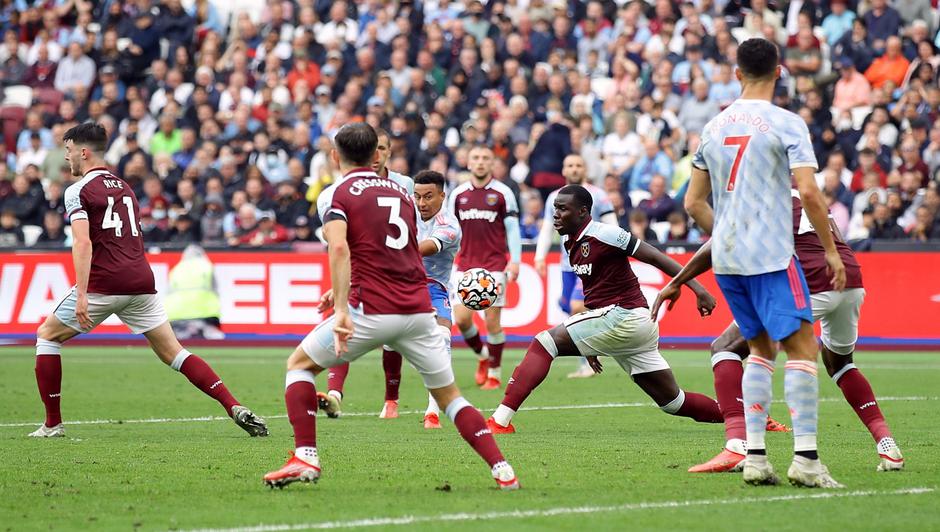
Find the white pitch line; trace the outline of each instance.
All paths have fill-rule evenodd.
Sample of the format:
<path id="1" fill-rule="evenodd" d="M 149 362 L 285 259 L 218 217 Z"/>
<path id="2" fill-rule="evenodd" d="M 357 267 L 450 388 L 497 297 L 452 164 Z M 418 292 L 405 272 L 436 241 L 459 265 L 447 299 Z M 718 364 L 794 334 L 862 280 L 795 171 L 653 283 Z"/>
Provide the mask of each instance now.
<path id="1" fill-rule="evenodd" d="M 792 501 L 880 496 L 917 495 L 935 492 L 935 487 L 919 487 L 884 491 L 872 490 L 840 492 L 836 491 L 829 491 L 762 497 L 642 502 L 608 506 L 559 507 L 540 510 L 520 510 L 478 513 L 458 513 L 418 516 L 382 517 L 343 521 L 332 521 L 316 523 L 260 525 L 243 527 L 193 530 L 189 532 L 273 532 L 303 530 L 352 528 L 417 524 L 422 523 L 476 521 L 513 518 L 548 517 L 568 515 L 623 512 L 647 510 L 684 508 L 704 506 L 731 505 L 785 501 Z"/>
<path id="2" fill-rule="evenodd" d="M 230 420 L 225 416 L 202 416 L 200 417 L 178 418 L 157 418 L 122 420 L 108 419 L 66 421 L 64 425 L 142 424 L 157 423 L 214 421 Z M 629 403 L 607 403 L 575 405 L 536 406 L 523 408 L 525 412 L 621 408 L 654 407 L 651 402 L 631 402 Z M 909 401 L 938 401 L 940 397 L 930 396 L 888 396 L 878 398 L 878 402 Z M 18 422 L 0 423 L 0 428 L 17 427 L 28 427 L 35 426 L 37 421 L 30 422 Z M 342 417 L 377 417 L 380 412 L 351 412 L 342 414 Z M 844 402 L 844 397 L 822 397 L 819 401 L 823 403 Z M 398 412 L 401 415 L 423 415 L 426 410 L 407 410 Z M 286 414 L 263 415 L 263 419 L 278 419 L 287 418 Z M 786 400 L 775 400 L 774 403 L 783 404 Z"/>

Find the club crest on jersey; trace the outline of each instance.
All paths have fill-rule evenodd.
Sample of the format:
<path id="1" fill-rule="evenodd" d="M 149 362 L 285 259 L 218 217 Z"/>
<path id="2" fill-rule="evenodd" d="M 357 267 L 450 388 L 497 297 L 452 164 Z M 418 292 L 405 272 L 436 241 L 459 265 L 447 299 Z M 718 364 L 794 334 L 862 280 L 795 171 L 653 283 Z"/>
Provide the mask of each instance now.
<path id="1" fill-rule="evenodd" d="M 590 254 L 590 246 L 589 242 L 583 242 L 580 249 L 582 257 L 587 258 Z"/>
<path id="2" fill-rule="evenodd" d="M 488 195 L 487 193 L 485 200 L 488 206 L 494 206 L 497 204 L 499 195 L 495 193 L 489 193 Z"/>

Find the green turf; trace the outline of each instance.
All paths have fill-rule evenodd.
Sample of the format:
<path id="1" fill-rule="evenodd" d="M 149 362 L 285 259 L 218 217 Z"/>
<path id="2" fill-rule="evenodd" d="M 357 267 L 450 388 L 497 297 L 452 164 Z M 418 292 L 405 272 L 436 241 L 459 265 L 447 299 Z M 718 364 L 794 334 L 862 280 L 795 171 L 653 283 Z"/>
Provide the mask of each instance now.
<path id="1" fill-rule="evenodd" d="M 864 353 L 855 356 L 878 394 L 886 398 L 881 405 L 908 461 L 908 469 L 898 474 L 877 474 L 873 441 L 829 379 L 821 381 L 821 455 L 848 491 L 875 492 L 834 499 L 808 499 L 755 503 L 743 499 L 812 495 L 818 493 L 789 487 L 755 488 L 743 486 L 739 474 L 691 475 L 685 469 L 712 456 L 723 443 L 722 427 L 669 417 L 649 405 L 519 412 L 515 420 L 520 433 L 498 439 L 525 487 L 512 493 L 497 492 L 484 464 L 460 439 L 448 421 L 442 431 L 423 431 L 420 414 L 409 413 L 396 420 L 379 420 L 373 415 L 320 420 L 318 438 L 325 476 L 318 485 L 293 485 L 280 492 L 261 487 L 261 474 L 280 465 L 292 447 L 291 430 L 283 414 L 284 349 L 200 349 L 237 397 L 270 420 L 271 437 L 251 440 L 228 420 L 68 425 L 68 438 L 38 441 L 24 437 L 34 426 L 7 426 L 12 423 L 41 421 L 42 408 L 34 384 L 32 350 L 7 348 L 0 353 L 0 530 L 149 530 L 310 523 L 407 516 L 422 518 L 445 514 L 529 511 L 582 507 L 620 507 L 608 511 L 503 517 L 485 521 L 420 521 L 408 527 L 426 530 L 495 528 L 528 529 L 659 529 L 940 530 L 940 492 L 900 495 L 887 492 L 923 487 L 940 489 L 940 451 L 938 447 L 940 354 Z M 66 348 L 64 355 L 63 413 L 67 420 L 218 417 L 222 410 L 142 348 Z M 603 375 L 589 380 L 566 380 L 574 360 L 562 360 L 525 406 L 582 405 L 649 402 L 611 361 Z M 347 386 L 346 413 L 377 413 L 382 401 L 381 364 L 374 354 L 354 364 Z M 683 388 L 712 393 L 711 374 L 705 352 L 674 351 L 666 353 Z M 455 370 L 469 400 L 489 414 L 502 396 L 470 387 L 475 360 L 465 350 L 455 353 Z M 404 370 L 401 410 L 424 410 L 425 396 L 414 371 Z M 785 434 L 769 434 L 769 453 L 778 469 L 786 471 L 792 438 Z M 521 357 L 520 351 L 509 351 L 504 378 Z M 786 423 L 786 410 L 778 402 L 771 413 Z M 782 373 L 776 377 L 775 397 L 782 398 Z M 655 503 L 691 501 L 691 505 L 675 507 Z"/>

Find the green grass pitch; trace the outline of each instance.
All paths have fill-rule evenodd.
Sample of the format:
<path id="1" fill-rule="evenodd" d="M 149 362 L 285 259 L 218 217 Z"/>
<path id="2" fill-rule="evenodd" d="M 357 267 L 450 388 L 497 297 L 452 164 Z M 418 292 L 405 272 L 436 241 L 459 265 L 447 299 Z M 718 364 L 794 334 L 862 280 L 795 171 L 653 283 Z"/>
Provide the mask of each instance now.
<path id="1" fill-rule="evenodd" d="M 283 404 L 284 361 L 290 349 L 198 349 L 242 402 L 269 419 L 271 437 L 252 439 L 224 418 L 220 407 L 142 348 L 64 348 L 63 413 L 66 421 L 102 421 L 67 425 L 67 438 L 39 441 L 25 437 L 43 418 L 33 374 L 33 350 L 7 347 L 0 354 L 0 530 L 185 530 L 207 528 L 261 530 L 370 527 L 374 529 L 473 530 L 507 527 L 511 530 L 688 530 L 940 530 L 940 353 L 859 353 L 855 360 L 882 399 L 881 406 L 908 463 L 901 473 L 876 473 L 874 442 L 829 379 L 820 378 L 820 455 L 847 489 L 823 492 L 785 487 L 747 488 L 737 474 L 691 475 L 685 469 L 714 455 L 723 445 L 723 426 L 700 424 L 662 414 L 611 360 L 603 375 L 587 380 L 567 380 L 575 360 L 561 360 L 515 418 L 519 433 L 497 438 L 523 484 L 521 492 L 498 492 L 486 467 L 445 419 L 443 431 L 424 431 L 421 422 L 426 397 L 416 373 L 405 365 L 399 420 L 378 420 L 383 394 L 380 358 L 374 353 L 354 364 L 347 385 L 343 419 L 318 421 L 318 441 L 325 474 L 318 485 L 293 485 L 279 492 L 262 487 L 261 474 L 281 465 L 293 443 Z M 670 351 L 666 354 L 683 388 L 713 394 L 708 355 L 702 351 Z M 467 398 L 489 415 L 502 397 L 501 392 L 484 392 L 471 385 L 475 360 L 466 349 L 455 351 L 455 371 Z M 792 441 L 789 434 L 768 434 L 769 455 L 780 473 L 786 472 Z M 507 352 L 504 380 L 523 355 L 520 349 Z M 775 402 L 772 416 L 789 423 L 784 403 Z M 775 399 L 782 399 L 782 371 L 775 378 Z M 318 378 L 319 389 L 325 388 L 325 375 Z"/>

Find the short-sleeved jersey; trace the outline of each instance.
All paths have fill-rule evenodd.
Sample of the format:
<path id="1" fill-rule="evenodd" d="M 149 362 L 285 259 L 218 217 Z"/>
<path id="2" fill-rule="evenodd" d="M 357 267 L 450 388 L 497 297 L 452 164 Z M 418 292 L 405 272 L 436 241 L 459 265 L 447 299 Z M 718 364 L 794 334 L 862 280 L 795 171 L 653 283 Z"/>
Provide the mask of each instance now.
<path id="1" fill-rule="evenodd" d="M 394 181 L 405 188 L 409 195 L 413 195 L 414 191 L 414 180 L 410 177 L 406 175 L 395 172 L 388 170 L 388 178 Z"/>
<path id="2" fill-rule="evenodd" d="M 627 309 L 633 308 L 648 307 L 646 299 L 642 293 L 638 280 L 629 263 L 629 257 L 633 255 L 642 243 L 630 233 L 618 227 L 590 220 L 574 239 L 564 237 L 562 243 L 567 252 L 572 269 L 578 276 L 582 282 L 585 306 L 589 309 L 596 309 L 611 305 L 617 305 Z"/>
<path id="3" fill-rule="evenodd" d="M 460 248 L 461 238 L 461 230 L 458 220 L 443 207 L 435 216 L 426 221 L 418 219 L 418 242 L 430 239 L 436 242 L 439 251 L 432 255 L 423 257 L 423 261 L 427 275 L 429 281 L 437 282 L 449 292 L 452 287 L 450 282 L 453 271 L 454 260 Z"/>
<path id="4" fill-rule="evenodd" d="M 797 191 L 793 189 L 792 200 L 793 228 L 796 254 L 800 262 L 811 294 L 815 294 L 834 290 L 830 276 L 827 272 L 827 264 L 825 256 L 825 250 L 808 217 L 802 207 L 802 203 Z M 846 288 L 863 288 L 861 269 L 853 251 L 845 242 L 833 235 L 837 248 L 846 270 Z"/>
<path id="5" fill-rule="evenodd" d="M 613 212 L 613 207 L 607 193 L 602 189 L 588 183 L 583 185 L 591 194 L 593 201 L 591 212 L 591 218 L 599 222 L 603 216 Z M 543 219 L 543 223 L 551 223 L 554 215 L 554 202 L 557 197 L 559 189 L 550 193 L 546 200 Z M 571 266 L 568 260 L 566 251 L 562 245 L 560 252 L 559 263 L 562 271 L 571 271 Z"/>
<path id="6" fill-rule="evenodd" d="M 153 273 L 146 259 L 139 221 L 140 208 L 136 197 L 130 185 L 104 168 L 98 168 L 88 171 L 82 179 L 68 187 L 64 194 L 64 204 L 71 222 L 84 219 L 89 221 L 89 235 L 92 245 L 92 257 L 87 292 L 106 295 L 132 295 L 156 293 Z"/>
<path id="7" fill-rule="evenodd" d="M 803 167 L 818 168 L 807 126 L 800 117 L 767 101 L 739 99 L 710 121 L 703 131 L 700 147 L 693 157 L 692 165 L 710 173 L 715 215 L 713 234 L 713 262 L 715 274 L 756 275 L 787 269 L 794 252 L 790 194 L 792 169 Z"/>
<path id="8" fill-rule="evenodd" d="M 344 219 L 347 224 L 347 240 L 350 251 L 351 268 L 349 301 L 351 306 L 361 308 L 364 314 L 416 314 L 432 311 L 428 291 L 418 288 L 425 286 L 426 276 L 417 242 L 416 212 L 413 199 L 404 187 L 389 179 L 378 177 L 370 168 L 353 170 L 321 195 L 330 194 L 322 201 L 327 207 L 322 211 L 325 224 L 334 219 Z"/>
<path id="9" fill-rule="evenodd" d="M 518 206 L 512 191 L 504 184 L 493 178 L 483 187 L 476 187 L 469 181 L 454 189 L 449 197 L 448 209 L 458 220 L 463 234 L 460 252 L 457 258 L 457 265 L 460 270 L 479 267 L 494 271 L 503 271 L 508 263 L 508 248 L 505 221 L 507 217 L 518 217 Z"/>

